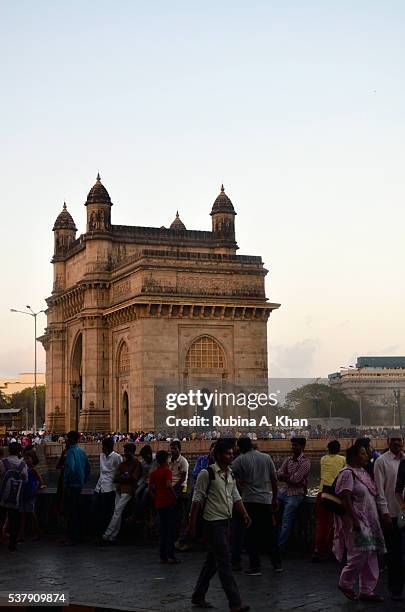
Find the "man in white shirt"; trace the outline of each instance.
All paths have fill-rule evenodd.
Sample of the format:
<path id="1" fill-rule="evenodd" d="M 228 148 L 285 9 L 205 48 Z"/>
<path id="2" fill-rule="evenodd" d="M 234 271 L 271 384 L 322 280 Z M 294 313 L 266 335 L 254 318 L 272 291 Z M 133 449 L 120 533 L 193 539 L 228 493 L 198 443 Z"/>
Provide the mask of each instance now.
<path id="1" fill-rule="evenodd" d="M 179 440 L 175 440 L 170 443 L 170 449 L 171 457 L 168 465 L 172 473 L 172 485 L 176 493 L 177 494 L 186 493 L 187 487 L 189 463 L 185 457 L 181 455 L 181 444 Z"/>
<path id="2" fill-rule="evenodd" d="M 175 510 L 176 516 L 176 535 L 177 537 L 181 536 L 182 529 L 186 529 L 186 519 L 188 505 L 187 490 L 189 464 L 186 458 L 181 453 L 181 442 L 178 440 L 173 440 L 170 444 L 170 452 L 171 456 L 169 461 L 168 466 L 172 473 L 172 486 L 177 497 Z M 177 543 L 179 546 L 182 538 Z"/>
<path id="3" fill-rule="evenodd" d="M 377 490 L 377 505 L 382 519 L 387 552 L 386 559 L 388 571 L 388 584 L 392 600 L 401 601 L 404 582 L 404 567 L 402 555 L 402 532 L 398 527 L 397 521 L 400 508 L 395 492 L 398 470 L 401 461 L 405 456 L 403 452 L 403 439 L 397 432 L 388 439 L 389 450 L 378 457 L 374 463 L 374 477 Z"/>
<path id="4" fill-rule="evenodd" d="M 114 441 L 112 437 L 105 437 L 102 442 L 102 452 L 100 455 L 100 474 L 94 492 L 94 506 L 97 536 L 101 536 L 105 531 L 110 522 L 114 511 L 116 492 L 116 487 L 114 480 L 117 469 L 123 460 L 122 456 L 114 451 Z"/>

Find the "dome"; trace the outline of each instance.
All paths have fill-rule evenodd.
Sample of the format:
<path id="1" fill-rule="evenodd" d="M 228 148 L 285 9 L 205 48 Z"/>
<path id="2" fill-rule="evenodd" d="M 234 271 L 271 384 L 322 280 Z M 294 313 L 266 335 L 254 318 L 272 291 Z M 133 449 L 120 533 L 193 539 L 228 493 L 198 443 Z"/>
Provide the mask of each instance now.
<path id="1" fill-rule="evenodd" d="M 178 210 L 176 213 L 176 217 L 172 223 L 171 222 L 170 228 L 171 230 L 175 230 L 177 231 L 182 230 L 186 230 L 186 228 L 184 224 L 179 217 L 179 215 Z"/>
<path id="2" fill-rule="evenodd" d="M 98 173 L 96 182 L 89 192 L 87 198 L 86 205 L 95 203 L 99 204 L 100 203 L 112 205 L 110 197 L 105 187 L 101 182 L 100 176 Z"/>
<path id="3" fill-rule="evenodd" d="M 64 203 L 62 212 L 58 216 L 56 220 L 54 225 L 53 230 L 54 231 L 58 229 L 69 229 L 75 231 L 77 231 L 74 221 L 71 215 L 68 211 L 65 203 Z"/>
<path id="4" fill-rule="evenodd" d="M 225 193 L 224 187 L 222 184 L 220 193 L 214 203 L 212 208 L 211 215 L 222 212 L 226 213 L 230 213 L 236 215 L 233 205 L 230 199 Z"/>

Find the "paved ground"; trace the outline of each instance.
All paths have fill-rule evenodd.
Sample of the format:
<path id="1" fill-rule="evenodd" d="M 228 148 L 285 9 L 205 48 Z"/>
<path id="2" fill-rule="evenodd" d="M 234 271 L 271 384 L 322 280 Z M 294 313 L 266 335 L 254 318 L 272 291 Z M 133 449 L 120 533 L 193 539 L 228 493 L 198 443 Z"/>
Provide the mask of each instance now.
<path id="1" fill-rule="evenodd" d="M 106 548 L 100 548 L 86 544 L 71 548 L 60 548 L 54 540 L 46 540 L 39 543 L 21 544 L 18 552 L 11 555 L 3 544 L 0 548 L 0 591 L 69 591 L 71 603 L 91 604 L 109 609 L 114 608 L 139 612 L 187 612 L 195 609 L 190 606 L 190 595 L 204 555 L 198 552 L 180 554 L 182 564 L 177 566 L 162 566 L 157 561 L 157 551 L 152 548 L 122 545 Z M 387 599 L 386 604 L 357 604 L 348 601 L 335 589 L 340 566 L 333 562 L 318 565 L 311 564 L 309 558 L 286 558 L 284 565 L 286 570 L 281 574 L 274 574 L 266 558 L 262 577 L 250 577 L 237 573 L 237 579 L 244 601 L 250 604 L 252 612 L 299 610 L 303 612 L 361 612 L 367 610 L 376 610 L 404 611 L 405 603 L 396 604 Z M 215 576 L 210 589 L 208 600 L 214 604 L 217 612 L 227 612 L 225 597 Z M 387 577 L 383 574 L 380 581 L 379 592 L 386 596 L 385 582 Z"/>

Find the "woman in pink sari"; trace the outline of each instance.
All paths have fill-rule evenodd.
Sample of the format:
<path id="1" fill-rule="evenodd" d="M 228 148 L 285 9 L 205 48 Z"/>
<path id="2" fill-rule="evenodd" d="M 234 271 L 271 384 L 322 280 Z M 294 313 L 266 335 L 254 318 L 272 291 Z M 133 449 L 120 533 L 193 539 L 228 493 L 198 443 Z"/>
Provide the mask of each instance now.
<path id="1" fill-rule="evenodd" d="M 384 600 L 374 592 L 379 576 L 378 553 L 386 552 L 383 534 L 380 525 L 376 502 L 376 489 L 374 483 L 363 466 L 367 463 L 368 457 L 365 448 L 354 445 L 347 450 L 346 456 L 348 466 L 339 472 L 336 484 L 336 492 L 342 500 L 345 513 L 342 517 L 335 515 L 335 531 L 333 551 L 338 560 L 342 561 L 345 549 L 347 553 L 347 562 L 341 573 L 338 587 L 346 597 L 352 600 L 359 600 L 373 602 L 380 602 Z M 358 579 L 359 583 L 359 595 L 353 590 Z"/>

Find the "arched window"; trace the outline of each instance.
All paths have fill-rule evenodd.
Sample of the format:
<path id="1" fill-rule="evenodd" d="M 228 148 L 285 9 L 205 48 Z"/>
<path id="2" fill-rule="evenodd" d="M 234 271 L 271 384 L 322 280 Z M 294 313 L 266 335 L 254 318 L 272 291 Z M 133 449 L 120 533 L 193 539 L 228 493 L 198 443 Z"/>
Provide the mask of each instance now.
<path id="1" fill-rule="evenodd" d="M 205 369 L 223 369 L 225 366 L 224 354 L 219 344 L 212 338 L 208 336 L 202 336 L 191 345 L 186 356 L 186 368 Z"/>
<path id="2" fill-rule="evenodd" d="M 119 354 L 118 363 L 118 368 L 119 374 L 120 376 L 128 374 L 128 373 L 130 369 L 130 365 L 128 345 L 124 342 L 121 347 Z"/>

